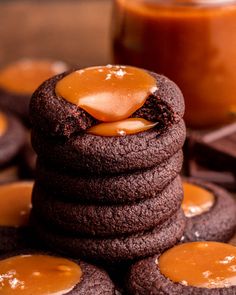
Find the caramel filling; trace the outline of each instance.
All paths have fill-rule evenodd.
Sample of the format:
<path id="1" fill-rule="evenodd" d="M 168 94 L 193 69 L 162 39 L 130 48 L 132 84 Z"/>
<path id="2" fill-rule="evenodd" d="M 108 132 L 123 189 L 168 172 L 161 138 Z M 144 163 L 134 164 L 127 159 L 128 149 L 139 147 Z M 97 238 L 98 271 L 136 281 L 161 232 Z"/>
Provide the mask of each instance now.
<path id="1" fill-rule="evenodd" d="M 67 259 L 44 255 L 20 255 L 0 261 L 0 291 L 1 295 L 12 295 L 16 294 L 23 295 L 60 295 L 67 294 L 81 281 L 82 271 L 79 265 Z"/>
<path id="2" fill-rule="evenodd" d="M 236 285 L 236 247 L 228 244 L 213 242 L 195 242 L 178 245 L 161 255 L 158 261 L 161 273 L 167 278 L 174 282 L 180 283 L 187 286 L 191 286 L 207 288 L 224 288 Z"/>
<path id="3" fill-rule="evenodd" d="M 0 71 L 0 87 L 6 91 L 18 94 L 22 94 L 31 95 L 38 87 L 42 82 L 51 77 L 64 71 L 68 69 L 65 64 L 61 62 L 54 62 L 46 60 L 35 60 L 25 59 L 17 62 L 8 66 Z"/>
<path id="4" fill-rule="evenodd" d="M 108 123 L 102 123 L 94 126 L 87 130 L 87 133 L 90 133 L 95 135 L 106 136 L 124 136 L 130 134 L 134 134 L 136 133 L 145 131 L 154 127 L 155 127 L 156 124 L 141 118 L 129 118 L 129 119 Z"/>
<path id="5" fill-rule="evenodd" d="M 0 136 L 2 136 L 6 131 L 8 126 L 7 121 L 7 120 L 6 116 L 2 113 L 0 111 Z"/>
<path id="6" fill-rule="evenodd" d="M 27 225 L 28 223 L 29 214 L 31 209 L 31 197 L 33 185 L 33 182 L 16 182 L 14 183 L 1 185 L 0 188 L 0 226 L 9 226 L 18 227 Z"/>
<path id="7" fill-rule="evenodd" d="M 110 122 L 119 121 L 127 118 L 144 105 L 145 102 L 149 95 L 157 89 L 155 78 L 150 75 L 145 71 L 134 67 L 118 66 L 109 66 L 93 67 L 76 71 L 68 75 L 57 83 L 56 88 L 56 93 L 73 104 L 75 104 L 83 109 L 96 119 L 103 122 Z"/>
<path id="8" fill-rule="evenodd" d="M 68 75 L 58 82 L 55 89 L 57 95 L 61 96 L 68 101 L 82 108 L 97 120 L 104 122 L 90 128 L 87 132 L 95 135 L 106 136 L 119 136 L 141 132 L 153 128 L 156 124 L 140 118 L 134 119 L 129 118 L 133 113 L 144 105 L 147 99 L 157 88 L 157 84 L 155 78 L 143 70 L 134 67 L 106 65 L 108 66 L 92 67 L 76 71 Z"/>
<path id="9" fill-rule="evenodd" d="M 215 200 L 215 198 L 213 194 L 209 191 L 199 186 L 189 183 L 185 182 L 183 183 L 184 193 L 184 198 L 182 204 L 182 208 L 184 211 L 186 217 L 191 217 L 199 215 L 210 210 L 214 204 Z"/>

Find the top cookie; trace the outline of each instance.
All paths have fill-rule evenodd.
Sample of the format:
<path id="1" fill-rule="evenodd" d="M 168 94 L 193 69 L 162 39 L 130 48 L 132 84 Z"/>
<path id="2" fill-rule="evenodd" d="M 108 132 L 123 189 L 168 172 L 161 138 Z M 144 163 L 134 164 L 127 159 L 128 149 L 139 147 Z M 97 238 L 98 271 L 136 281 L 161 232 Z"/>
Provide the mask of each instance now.
<path id="1" fill-rule="evenodd" d="M 152 123 L 155 129 L 161 130 L 170 126 L 180 121 L 184 113 L 184 102 L 182 94 L 177 85 L 165 77 L 160 75 L 133 67 L 117 66 L 109 66 L 88 68 L 83 70 L 75 70 L 58 75 L 44 82 L 36 91 L 33 95 L 30 106 L 31 121 L 34 128 L 46 135 L 53 136 L 65 137 L 69 138 L 74 135 L 83 132 L 90 132 L 91 128 L 104 122 L 115 122 L 133 118 L 137 118 L 146 124 Z"/>

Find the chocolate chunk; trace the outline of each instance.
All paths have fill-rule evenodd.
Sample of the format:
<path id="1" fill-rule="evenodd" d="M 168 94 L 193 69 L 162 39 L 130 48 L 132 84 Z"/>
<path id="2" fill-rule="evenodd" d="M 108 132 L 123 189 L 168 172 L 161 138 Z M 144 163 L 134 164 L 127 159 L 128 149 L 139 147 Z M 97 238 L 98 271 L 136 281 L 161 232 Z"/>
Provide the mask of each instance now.
<path id="1" fill-rule="evenodd" d="M 188 137 L 188 142 L 186 147 L 188 150 L 188 156 L 190 160 L 193 159 L 199 164 L 212 170 L 221 171 L 229 171 L 236 174 L 236 123 L 231 124 L 210 132 L 189 132 Z"/>
<path id="2" fill-rule="evenodd" d="M 229 171 L 218 171 L 209 169 L 198 164 L 194 159 L 190 159 L 188 163 L 188 172 L 187 174 L 192 177 L 196 178 L 203 181 L 210 182 L 225 188 L 231 191 L 236 191 L 236 174 L 233 173 Z"/>

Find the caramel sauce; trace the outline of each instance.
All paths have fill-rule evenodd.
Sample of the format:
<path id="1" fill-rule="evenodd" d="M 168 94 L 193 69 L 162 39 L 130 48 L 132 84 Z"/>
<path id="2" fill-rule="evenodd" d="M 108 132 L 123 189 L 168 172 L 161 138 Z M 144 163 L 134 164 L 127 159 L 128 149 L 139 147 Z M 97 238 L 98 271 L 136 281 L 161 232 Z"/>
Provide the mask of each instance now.
<path id="1" fill-rule="evenodd" d="M 81 281 L 82 271 L 79 265 L 67 259 L 44 255 L 21 255 L 5 259 L 0 261 L 0 295 L 7 295 L 61 295 L 66 294 L 70 291 Z"/>
<path id="2" fill-rule="evenodd" d="M 39 60 L 23 59 L 4 68 L 0 72 L 0 87 L 6 91 L 18 94 L 27 95 L 31 95 L 38 87 L 43 82 L 47 79 L 55 75 L 68 70 L 65 64 L 61 62 L 55 62 L 47 60 Z"/>
<path id="3" fill-rule="evenodd" d="M 87 134 L 88 133 L 101 136 L 123 136 L 137 133 L 146 131 L 156 126 L 156 124 L 141 118 L 128 118 L 128 119 L 115 122 L 107 123 L 102 123 L 94 126 L 87 130 Z"/>
<path id="4" fill-rule="evenodd" d="M 6 116 L 2 113 L 0 111 L 0 136 L 4 135 L 7 129 L 8 125 Z"/>
<path id="5" fill-rule="evenodd" d="M 199 186 L 189 183 L 185 182 L 183 183 L 184 193 L 184 198 L 182 204 L 182 208 L 184 211 L 186 217 L 191 217 L 199 215 L 210 210 L 214 204 L 215 200 L 215 198 L 213 194 L 209 191 Z"/>
<path id="6" fill-rule="evenodd" d="M 61 96 L 68 101 L 82 108 L 92 116 L 98 120 L 104 122 L 113 122 L 126 119 L 130 116 L 137 110 L 143 106 L 149 95 L 157 89 L 156 79 L 145 71 L 134 67 L 118 66 L 107 65 L 109 66 L 92 67 L 76 71 L 66 76 L 57 83 L 55 91 L 56 91 L 57 95 Z"/>
<path id="7" fill-rule="evenodd" d="M 178 245 L 168 250 L 161 255 L 158 262 L 161 273 L 172 281 L 178 283 L 188 286 L 192 286 L 206 288 L 225 288 L 236 285 L 236 247 L 228 244 L 213 242 L 194 242 Z"/>
<path id="8" fill-rule="evenodd" d="M 177 83 L 184 95 L 186 106 L 185 120 L 187 125 L 195 128 L 213 126 L 224 123 L 236 118 L 235 108 L 236 104 L 236 76 L 235 72 L 236 66 L 236 1 L 224 0 L 151 0 L 116 0 L 113 19 L 113 42 L 114 62 L 123 63 L 152 70 L 165 75 Z"/>
<path id="9" fill-rule="evenodd" d="M 29 214 L 31 209 L 31 197 L 33 185 L 33 182 L 13 182 L 15 183 L 5 184 L 0 186 L 0 226 L 11 226 L 15 227 L 26 226 L 28 223 Z"/>

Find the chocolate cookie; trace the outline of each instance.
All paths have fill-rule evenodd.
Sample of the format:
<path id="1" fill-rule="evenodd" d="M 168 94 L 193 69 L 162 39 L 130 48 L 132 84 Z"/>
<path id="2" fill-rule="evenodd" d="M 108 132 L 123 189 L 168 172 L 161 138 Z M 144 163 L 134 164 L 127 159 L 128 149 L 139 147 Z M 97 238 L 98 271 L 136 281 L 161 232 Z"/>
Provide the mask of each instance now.
<path id="1" fill-rule="evenodd" d="M 236 225 L 236 203 L 232 196 L 226 191 L 218 186 L 198 180 L 191 178 L 189 179 L 185 179 L 185 181 L 190 183 L 195 184 L 207 190 L 213 194 L 215 199 L 213 206 L 210 210 L 201 214 L 187 219 L 186 227 L 183 239 L 184 242 L 205 240 L 208 241 L 218 241 L 225 242 L 230 240 L 235 233 Z"/>
<path id="2" fill-rule="evenodd" d="M 100 176 L 85 176 L 58 170 L 49 166 L 39 159 L 37 165 L 36 180 L 38 184 L 55 196 L 67 201 L 83 203 L 102 204 L 121 204 L 129 202 L 139 201 L 143 199 L 152 198 L 156 198 L 161 191 L 177 176 L 180 171 L 182 166 L 183 156 L 181 149 L 174 156 L 157 166 L 147 170 L 141 170 L 137 172 L 124 174 Z"/>
<path id="3" fill-rule="evenodd" d="M 118 235 L 130 233 L 134 233 L 150 229 L 159 225 L 164 222 L 179 210 L 182 200 L 183 193 L 182 188 L 182 183 L 180 177 L 177 177 L 174 181 L 167 186 L 161 193 L 154 198 L 143 200 L 137 203 L 117 205 L 83 205 L 76 203 L 69 203 L 55 199 L 48 193 L 42 190 L 39 185 L 36 184 L 33 191 L 32 202 L 35 214 L 47 223 L 52 224 L 59 229 L 63 230 L 67 233 L 95 236 L 105 236 Z"/>
<path id="4" fill-rule="evenodd" d="M 23 227 L 17 228 L 4 226 L 0 226 L 0 252 L 1 254 L 14 251 L 16 250 L 28 248 L 33 246 L 33 244 L 31 240 L 31 231 L 29 227 Z"/>
<path id="5" fill-rule="evenodd" d="M 137 134 L 119 137 L 106 137 L 83 133 L 85 134 L 75 135 L 66 140 L 62 140 L 50 138 L 46 138 L 44 134 L 39 133 L 34 130 L 32 132 L 32 145 L 39 157 L 51 165 L 57 167 L 63 167 L 70 171 L 76 171 L 82 173 L 104 174 L 109 173 L 120 173 L 138 170 L 153 167 L 158 165 L 172 156 L 182 147 L 185 139 L 185 126 L 183 120 L 177 123 L 161 134 L 153 129 Z"/>
<path id="6" fill-rule="evenodd" d="M 9 274 L 7 266 L 3 265 L 5 259 L 9 261 L 12 259 L 11 263 L 14 265 L 16 264 L 18 284 L 14 286 L 15 290 L 21 290 L 21 282 L 20 278 L 24 278 L 24 285 L 28 291 L 31 290 L 32 294 L 42 294 L 41 291 L 44 294 L 51 294 L 52 290 L 58 289 L 58 293 L 65 292 L 62 294 L 75 295 L 81 294 L 92 295 L 116 295 L 115 287 L 108 274 L 104 270 L 93 265 L 79 260 L 75 260 L 65 257 L 61 257 L 52 253 L 31 251 L 24 250 L 24 251 L 9 254 L 1 257 L 0 260 L 0 269 L 2 276 L 2 281 L 7 283 L 2 285 L 1 290 L 7 292 L 9 287 L 8 280 L 12 279 L 16 276 L 12 273 L 11 277 L 2 275 L 5 274 Z M 67 288 L 62 290 L 62 280 L 66 280 L 63 284 Z M 23 273 L 20 272 L 22 267 Z M 42 285 L 38 287 L 39 284 L 43 284 Z M 72 286 L 69 289 L 68 286 Z"/>
<path id="7" fill-rule="evenodd" d="M 236 286 L 215 288 L 214 287 L 208 288 L 192 286 L 183 281 L 182 284 L 171 280 L 162 274 L 160 267 L 160 255 L 156 255 L 153 257 L 142 260 L 138 262 L 133 265 L 130 272 L 128 276 L 127 285 L 127 290 L 126 294 L 133 295 L 177 295 L 181 294 L 186 295 L 231 295 L 236 294 Z M 192 264 L 189 270 L 190 274 L 194 267 Z M 186 263 L 183 259 L 182 263 L 185 264 Z M 206 265 L 206 270 L 208 269 Z"/>
<path id="8" fill-rule="evenodd" d="M 213 242 L 202 242 L 202 244 L 196 243 L 183 244 L 168 250 L 162 254 L 142 260 L 133 265 L 128 276 L 127 285 L 127 293 L 131 295 L 177 295 L 181 294 L 186 295 L 229 295 L 236 294 L 236 286 L 232 284 L 235 282 L 234 279 L 233 267 L 227 270 L 235 261 L 230 261 L 229 256 L 224 256 L 224 252 L 214 253 L 214 250 L 217 251 L 218 244 L 222 247 L 231 248 L 227 252 L 234 257 L 235 248 L 233 252 L 232 250 L 233 246 L 218 243 L 209 244 Z M 176 252 L 183 246 L 193 247 L 189 250 L 185 249 L 181 250 L 180 254 Z M 229 279 L 224 272 L 224 271 L 231 272 Z M 205 254 L 200 255 L 205 252 L 204 251 L 209 251 Z M 195 246 L 195 250 L 190 250 Z"/>
<path id="9" fill-rule="evenodd" d="M 33 186 L 33 182 L 27 181 L 19 181 L 6 184 L 2 184 L 0 187 L 0 249 L 0 253 L 4 253 L 25 248 L 33 246 L 33 241 L 29 224 L 28 217 L 30 212 L 31 204 L 31 197 Z"/>
<path id="10" fill-rule="evenodd" d="M 84 131 L 98 122 L 84 110 L 61 97 L 56 95 L 55 91 L 55 87 L 58 81 L 59 81 L 71 72 L 67 72 L 63 74 L 55 76 L 42 84 L 33 95 L 30 105 L 31 120 L 33 127 L 48 135 L 65 136 L 69 138 L 74 134 Z M 151 72 L 147 72 L 157 80 L 157 90 L 151 95 L 149 97 L 144 105 L 131 116 L 134 117 L 140 117 L 155 122 L 159 122 L 159 129 L 169 126 L 171 124 L 179 122 L 183 116 L 184 110 L 184 102 L 182 94 L 177 85 L 165 77 Z"/>
<path id="11" fill-rule="evenodd" d="M 1 113 L 4 117 L 3 121 L 4 120 L 6 120 L 6 129 L 2 134 L 0 137 L 0 166 L 4 166 L 14 159 L 17 156 L 24 144 L 26 139 L 25 130 L 21 123 L 13 116 L 7 113 Z"/>
<path id="12" fill-rule="evenodd" d="M 10 93 L 2 89 L 0 89 L 0 106 L 5 110 L 15 114 L 18 117 L 23 119 L 25 121 L 23 122 L 28 122 L 28 116 L 29 118 L 28 112 L 31 95 L 26 95 L 16 94 Z"/>
<path id="13" fill-rule="evenodd" d="M 0 70 L 0 106 L 4 109 L 13 113 L 22 119 L 25 123 L 29 124 L 29 105 L 31 97 L 33 93 L 40 84 L 47 79 L 68 69 L 68 66 L 62 62 L 55 61 L 43 59 L 22 59 L 8 65 Z"/>
<path id="14" fill-rule="evenodd" d="M 132 235 L 127 235 L 116 238 L 115 237 L 107 238 L 89 238 L 74 236 L 64 235 L 54 229 L 47 224 L 44 224 L 35 218 L 33 219 L 36 237 L 46 244 L 48 247 L 53 248 L 62 253 L 66 253 L 73 257 L 79 257 L 90 260 L 104 262 L 113 264 L 118 262 L 140 258 L 153 255 L 162 252 L 166 249 L 171 247 L 177 243 L 181 238 L 184 231 L 186 219 L 181 209 L 171 218 L 163 224 L 152 230 Z"/>

